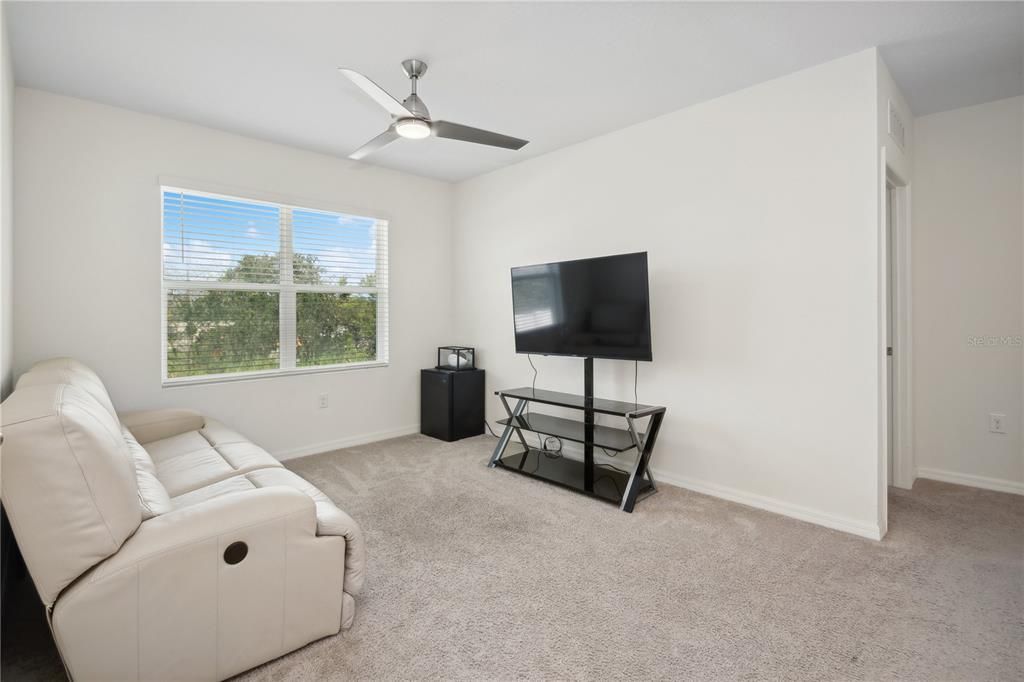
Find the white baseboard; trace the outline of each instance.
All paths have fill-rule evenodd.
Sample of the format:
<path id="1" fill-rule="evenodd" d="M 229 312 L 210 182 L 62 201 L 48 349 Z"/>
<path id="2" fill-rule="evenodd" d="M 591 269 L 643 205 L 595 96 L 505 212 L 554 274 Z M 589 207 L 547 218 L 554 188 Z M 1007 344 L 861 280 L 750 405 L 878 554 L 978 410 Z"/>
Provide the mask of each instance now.
<path id="1" fill-rule="evenodd" d="M 330 441 L 303 446 L 273 453 L 279 461 L 284 461 L 297 458 L 365 444 L 378 441 L 419 433 L 420 425 L 416 424 L 392 430 L 356 435 Z"/>
<path id="2" fill-rule="evenodd" d="M 829 514 L 816 510 L 740 490 L 672 474 L 653 468 L 652 472 L 658 485 L 663 483 L 705 494 L 774 513 L 875 540 L 881 540 L 882 534 L 878 525 Z M 563 449 L 563 455 L 579 461 L 583 459 L 582 447 L 572 443 L 565 443 Z M 618 464 L 615 460 L 597 452 L 595 456 L 595 462 L 631 467 L 633 462 Z"/>
<path id="3" fill-rule="evenodd" d="M 1020 495 L 1024 495 L 1024 482 L 993 478 L 944 470 L 923 467 L 917 469 L 917 477 L 1002 492 Z"/>
<path id="4" fill-rule="evenodd" d="M 774 513 L 875 540 L 881 539 L 880 528 L 876 525 L 825 513 L 820 511 L 740 490 L 676 475 L 654 469 L 653 473 L 659 485 L 663 483 L 705 494 Z M 393 430 L 359 435 L 301 447 L 275 453 L 275 457 L 282 461 L 417 433 L 421 430 L 417 424 Z M 572 446 L 565 448 L 564 455 L 574 459 L 582 459 L 582 452 L 577 453 Z M 614 463 L 613 459 L 598 455 L 598 460 Z M 919 469 L 919 476 L 924 476 Z"/>
<path id="5" fill-rule="evenodd" d="M 712 483 L 674 475 L 654 469 L 653 474 L 658 484 L 665 483 L 763 510 L 874 540 L 881 540 L 882 534 L 879 525 L 826 513 L 806 507 Z"/>

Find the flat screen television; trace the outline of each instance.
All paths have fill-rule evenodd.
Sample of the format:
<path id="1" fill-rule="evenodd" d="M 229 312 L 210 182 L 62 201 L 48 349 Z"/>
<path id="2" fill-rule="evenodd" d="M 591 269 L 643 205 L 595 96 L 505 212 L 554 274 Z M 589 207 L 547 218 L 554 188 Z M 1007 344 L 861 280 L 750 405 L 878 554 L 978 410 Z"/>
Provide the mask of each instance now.
<path id="1" fill-rule="evenodd" d="M 520 353 L 652 361 L 647 252 L 634 253 L 517 267 L 511 270 L 516 352 Z"/>

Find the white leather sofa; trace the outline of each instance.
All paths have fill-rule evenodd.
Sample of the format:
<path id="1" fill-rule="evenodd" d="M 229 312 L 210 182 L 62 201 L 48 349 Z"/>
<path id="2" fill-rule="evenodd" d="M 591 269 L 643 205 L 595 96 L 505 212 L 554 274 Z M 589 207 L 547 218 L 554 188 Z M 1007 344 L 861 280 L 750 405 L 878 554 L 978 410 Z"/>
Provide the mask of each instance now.
<path id="1" fill-rule="evenodd" d="M 1 409 L 4 440 L 0 462 L 2 499 L 25 562 L 47 611 L 54 637 L 70 676 L 76 680 L 221 680 L 350 626 L 355 613 L 354 599 L 364 583 L 365 551 L 360 527 L 316 488 L 283 467 L 271 455 L 227 427 L 190 410 L 172 409 L 117 414 L 98 375 L 71 358 L 40 362 L 21 378 Z"/>

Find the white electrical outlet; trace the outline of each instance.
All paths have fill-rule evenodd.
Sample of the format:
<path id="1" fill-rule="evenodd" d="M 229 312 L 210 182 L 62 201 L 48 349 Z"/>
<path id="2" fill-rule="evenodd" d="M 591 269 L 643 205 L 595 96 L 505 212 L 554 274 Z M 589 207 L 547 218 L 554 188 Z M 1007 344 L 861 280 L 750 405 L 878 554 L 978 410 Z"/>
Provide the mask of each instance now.
<path id="1" fill-rule="evenodd" d="M 989 430 L 994 433 L 1005 434 L 1006 432 L 1004 423 L 1006 415 L 999 413 L 990 413 L 990 426 Z"/>
<path id="2" fill-rule="evenodd" d="M 328 408 L 328 394 L 324 393 L 319 395 L 319 400 L 318 404 L 320 409 Z"/>

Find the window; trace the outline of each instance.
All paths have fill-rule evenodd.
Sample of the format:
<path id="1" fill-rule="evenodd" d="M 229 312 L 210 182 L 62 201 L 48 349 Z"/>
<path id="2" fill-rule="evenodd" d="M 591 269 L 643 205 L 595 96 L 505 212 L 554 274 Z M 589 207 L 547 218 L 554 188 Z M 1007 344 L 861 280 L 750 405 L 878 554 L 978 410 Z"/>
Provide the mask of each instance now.
<path id="1" fill-rule="evenodd" d="M 162 289 L 164 313 L 164 382 L 308 371 L 386 363 L 388 354 L 387 221 L 373 218 L 162 186 Z"/>

